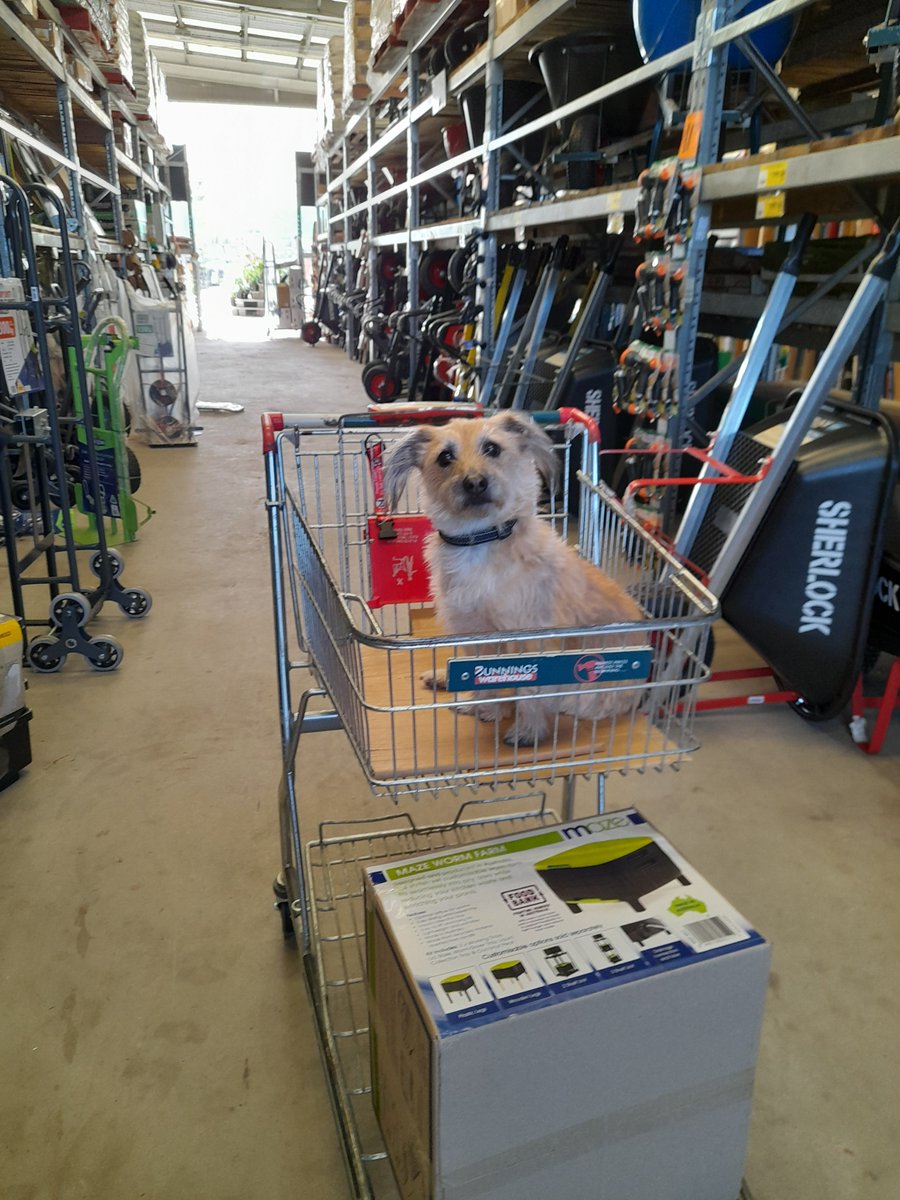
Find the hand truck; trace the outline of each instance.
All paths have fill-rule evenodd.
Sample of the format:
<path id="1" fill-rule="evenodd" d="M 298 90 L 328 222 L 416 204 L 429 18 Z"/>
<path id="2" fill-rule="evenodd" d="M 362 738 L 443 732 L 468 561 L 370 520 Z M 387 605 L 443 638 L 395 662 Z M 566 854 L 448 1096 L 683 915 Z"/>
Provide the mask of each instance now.
<path id="1" fill-rule="evenodd" d="M 707 632 L 719 609 L 712 595 L 626 512 L 614 494 L 598 481 L 596 425 L 578 410 L 533 414 L 533 419 L 556 431 L 562 491 L 543 497 L 539 514 L 634 596 L 648 620 L 631 625 L 450 638 L 437 629 L 419 579 L 411 604 L 402 599 L 411 557 L 400 535 L 395 539 L 398 582 L 391 595 L 373 587 L 373 540 L 387 521 L 372 445 L 389 446 L 415 419 L 439 422 L 464 412 L 477 419 L 484 413 L 476 404 L 437 409 L 408 404 L 343 418 L 266 413 L 262 419 L 283 767 L 279 796 L 282 866 L 274 888 L 286 938 L 297 936 L 304 962 L 327 1074 L 355 1197 L 391 1194 L 392 1179 L 372 1109 L 368 1060 L 361 866 L 366 863 L 557 821 L 543 788 L 559 782 L 564 816 L 572 816 L 576 776 L 596 776 L 598 810 L 603 810 L 605 772 L 675 766 L 697 745 L 692 732 L 695 690 L 707 673 L 704 663 Z M 427 690 L 418 677 L 447 663 L 508 660 L 517 648 L 554 662 L 599 646 L 640 647 L 643 669 L 618 683 L 625 701 L 618 715 L 602 720 L 557 717 L 551 735 L 537 746 L 507 746 L 498 730 L 461 713 L 455 695 Z M 354 812 L 314 824 L 300 783 L 310 734 L 343 729 L 373 794 L 410 809 L 373 816 L 363 802 Z M 425 521 L 414 484 L 396 513 L 400 531 Z M 582 491 L 577 520 L 570 515 L 569 486 Z M 376 547 L 383 579 L 386 550 Z"/>

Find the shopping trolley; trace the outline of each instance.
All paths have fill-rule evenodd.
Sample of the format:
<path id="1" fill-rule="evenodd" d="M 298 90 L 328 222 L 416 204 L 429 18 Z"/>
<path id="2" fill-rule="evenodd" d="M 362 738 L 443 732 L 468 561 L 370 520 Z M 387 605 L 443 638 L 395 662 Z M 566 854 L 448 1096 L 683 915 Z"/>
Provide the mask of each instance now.
<path id="1" fill-rule="evenodd" d="M 597 779 L 597 807 L 603 809 L 606 773 L 677 765 L 697 745 L 692 733 L 696 687 L 706 676 L 706 640 L 719 608 L 711 593 L 626 512 L 614 493 L 599 482 L 596 425 L 571 408 L 532 415 L 550 434 L 560 460 L 559 487 L 541 497 L 538 514 L 631 594 L 646 613 L 646 621 L 593 628 L 518 631 L 498 637 L 449 637 L 437 627 L 431 600 L 410 565 L 419 561 L 399 533 L 421 536 L 424 519 L 416 483 L 411 483 L 390 523 L 378 484 L 380 455 L 417 419 L 438 422 L 463 412 L 479 420 L 479 406 L 421 410 L 416 406 L 373 410 L 371 414 L 336 417 L 265 414 L 262 418 L 283 760 L 279 805 L 283 864 L 274 889 L 286 936 L 297 936 L 303 953 L 328 1080 L 356 1197 L 396 1194 L 371 1104 L 364 960 L 362 865 L 557 822 L 574 816 L 574 783 L 579 775 Z M 576 679 L 582 689 L 617 688 L 617 713 L 603 720 L 558 716 L 549 735 L 537 744 L 507 745 L 504 722 L 485 724 L 462 710 L 460 691 L 434 693 L 421 676 L 446 669 L 450 686 L 470 686 L 477 667 L 557 696 Z M 370 787 L 353 810 L 316 823 L 300 779 L 311 733 L 343 729 Z M 385 589 L 385 555 L 396 554 L 395 587 Z M 376 544 L 386 523 L 394 550 Z M 547 792 L 555 784 L 561 816 L 551 806 Z M 579 488 L 579 504 L 570 503 L 569 488 Z"/>

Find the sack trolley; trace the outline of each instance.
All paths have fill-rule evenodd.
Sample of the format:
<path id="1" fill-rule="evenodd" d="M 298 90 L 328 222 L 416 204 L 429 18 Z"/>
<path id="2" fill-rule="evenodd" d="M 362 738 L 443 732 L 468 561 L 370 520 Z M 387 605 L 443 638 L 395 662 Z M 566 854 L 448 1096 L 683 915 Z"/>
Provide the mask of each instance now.
<path id="1" fill-rule="evenodd" d="M 594 777 L 601 811 L 606 773 L 677 766 L 697 745 L 693 735 L 695 689 L 707 677 L 706 642 L 718 609 L 714 596 L 627 512 L 612 491 L 599 482 L 596 425 L 572 408 L 532 416 L 548 429 L 560 458 L 559 491 L 543 496 L 538 514 L 637 599 L 648 619 L 632 624 L 450 638 L 437 628 L 421 568 L 421 538 L 428 528 L 414 480 L 395 514 L 387 514 L 379 485 L 378 454 L 407 431 L 411 420 L 443 421 L 461 412 L 394 405 L 369 414 L 331 417 L 268 413 L 262 417 L 283 766 L 279 795 L 282 866 L 274 888 L 286 938 L 296 936 L 303 956 L 325 1068 L 354 1195 L 360 1199 L 397 1195 L 371 1103 L 361 870 L 365 865 L 571 818 L 577 776 Z M 483 723 L 461 710 L 461 694 L 427 688 L 420 676 L 447 667 L 450 686 L 476 665 L 521 663 L 523 656 L 551 674 L 545 694 L 559 694 L 559 670 L 582 662 L 581 688 L 614 687 L 622 693 L 617 714 L 601 720 L 559 716 L 542 743 L 512 746 L 503 742 L 504 723 Z M 312 733 L 343 729 L 370 787 L 350 810 L 319 821 L 302 782 Z M 618 664 L 600 684 L 597 662 Z M 484 410 L 467 404 L 458 408 L 478 420 Z M 559 816 L 547 796 L 556 791 Z"/>

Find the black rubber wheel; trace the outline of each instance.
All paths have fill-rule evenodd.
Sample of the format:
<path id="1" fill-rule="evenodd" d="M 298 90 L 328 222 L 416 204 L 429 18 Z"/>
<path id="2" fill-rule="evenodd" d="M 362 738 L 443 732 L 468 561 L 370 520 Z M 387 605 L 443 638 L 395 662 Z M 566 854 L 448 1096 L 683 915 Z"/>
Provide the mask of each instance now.
<path id="1" fill-rule="evenodd" d="M 115 639 L 108 637 L 99 637 L 91 640 L 90 644 L 94 652 L 92 657 L 88 657 L 88 661 L 93 670 L 100 672 L 110 672 L 119 668 L 124 652 L 122 647 Z"/>
<path id="2" fill-rule="evenodd" d="M 119 601 L 120 610 L 131 619 L 142 619 L 148 614 L 152 606 L 152 598 L 149 593 L 141 589 L 130 589 L 123 592 Z"/>
<path id="3" fill-rule="evenodd" d="M 53 673 L 59 671 L 65 662 L 66 654 L 63 647 L 54 638 L 39 638 L 31 642 L 26 653 L 27 660 L 31 668 L 37 673 Z"/>
<path id="4" fill-rule="evenodd" d="M 400 390 L 400 381 L 388 362 L 382 360 L 374 360 L 363 369 L 362 380 L 367 396 L 376 403 L 389 403 L 398 397 Z"/>
<path id="5" fill-rule="evenodd" d="M 421 294 L 426 298 L 442 295 L 449 290 L 448 275 L 449 253 L 445 251 L 430 251 L 423 256 L 419 265 L 419 283 Z"/>
<path id="6" fill-rule="evenodd" d="M 121 574 L 124 569 L 124 561 L 117 551 L 108 548 L 105 554 L 111 568 L 111 577 L 116 578 Z M 101 578 L 104 554 L 100 551 L 96 551 L 91 557 L 89 561 L 89 566 L 92 573 Z"/>
<path id="7" fill-rule="evenodd" d="M 396 280 L 398 272 L 400 268 L 398 257 L 393 251 L 383 251 L 378 257 L 378 274 L 382 281 L 387 284 L 391 284 Z"/>
<path id="8" fill-rule="evenodd" d="M 54 626 L 61 628 L 65 620 L 74 618 L 78 627 L 84 627 L 90 619 L 91 613 L 91 605 L 85 596 L 79 593 L 72 592 L 58 594 L 51 602 L 49 612 L 50 621 Z"/>
<path id="9" fill-rule="evenodd" d="M 322 330 L 320 325 L 315 321 L 307 321 L 301 327 L 301 337 L 303 341 L 310 345 L 314 345 L 322 338 Z"/>
<path id="10" fill-rule="evenodd" d="M 483 21 L 478 21 L 467 25 L 454 28 L 446 38 L 443 54 L 445 64 L 448 70 L 454 70 L 469 58 L 475 51 L 487 38 L 487 23 Z"/>
<path id="11" fill-rule="evenodd" d="M 130 447 L 126 447 L 130 494 L 134 495 L 139 490 L 142 481 L 142 477 L 140 463 L 136 455 Z"/>
<path id="12" fill-rule="evenodd" d="M 273 891 L 275 898 L 274 907 L 278 910 L 281 922 L 282 934 L 285 941 L 289 941 L 295 939 L 295 931 L 291 918 L 287 890 L 280 874 L 273 882 Z"/>
<path id="13" fill-rule="evenodd" d="M 426 73 L 432 78 L 440 73 L 446 67 L 442 43 L 437 43 L 431 50 L 428 55 L 426 62 Z"/>
<path id="14" fill-rule="evenodd" d="M 467 269 L 470 257 L 470 251 L 464 248 L 458 248 L 451 254 L 447 267 L 447 279 L 451 289 L 460 295 L 467 286 Z"/>

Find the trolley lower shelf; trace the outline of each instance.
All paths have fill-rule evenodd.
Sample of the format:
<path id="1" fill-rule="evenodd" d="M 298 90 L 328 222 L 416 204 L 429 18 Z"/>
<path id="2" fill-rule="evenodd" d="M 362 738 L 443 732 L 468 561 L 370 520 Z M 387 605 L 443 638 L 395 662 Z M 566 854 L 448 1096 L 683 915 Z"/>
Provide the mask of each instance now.
<path id="1" fill-rule="evenodd" d="M 400 1200 L 376 1119 L 372 1100 L 365 967 L 365 927 L 362 878 L 364 865 L 445 849 L 470 842 L 557 824 L 560 817 L 542 804 L 533 812 L 457 819 L 451 826 L 417 827 L 409 816 L 401 814 L 378 820 L 322 825 L 319 839 L 306 846 L 311 943 L 305 962 L 325 1067 L 355 1197 L 359 1200 Z M 737 1200 L 752 1200 L 745 1183 Z"/>

